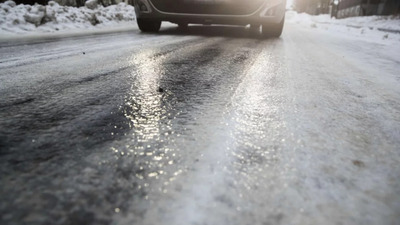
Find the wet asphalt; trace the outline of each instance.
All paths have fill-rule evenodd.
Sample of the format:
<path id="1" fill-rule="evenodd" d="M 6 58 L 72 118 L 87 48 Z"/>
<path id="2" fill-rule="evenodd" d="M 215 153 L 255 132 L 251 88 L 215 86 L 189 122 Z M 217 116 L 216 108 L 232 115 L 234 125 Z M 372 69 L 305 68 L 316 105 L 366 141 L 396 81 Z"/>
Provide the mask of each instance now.
<path id="1" fill-rule="evenodd" d="M 162 29 L 159 34 L 141 34 L 138 30 L 109 34 L 29 40 L 0 43 L 0 224 L 259 224 L 397 224 L 400 216 L 400 153 L 399 81 L 391 70 L 381 71 L 390 81 L 375 80 L 375 74 L 354 61 L 343 59 L 350 42 L 331 37 L 317 41 L 318 36 L 311 33 L 300 34 L 292 24 L 280 39 L 264 39 L 245 27 L 194 26 L 183 32 L 171 25 Z M 327 63 L 333 57 L 343 61 L 339 67 Z M 386 63 L 396 65 L 396 61 L 388 58 Z"/>

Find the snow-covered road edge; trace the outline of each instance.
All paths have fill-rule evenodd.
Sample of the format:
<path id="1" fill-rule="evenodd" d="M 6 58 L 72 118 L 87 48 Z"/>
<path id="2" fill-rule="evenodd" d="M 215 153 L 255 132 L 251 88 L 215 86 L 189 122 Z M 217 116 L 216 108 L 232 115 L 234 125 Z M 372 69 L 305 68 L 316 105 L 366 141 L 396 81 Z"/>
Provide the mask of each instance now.
<path id="1" fill-rule="evenodd" d="M 288 23 L 295 24 L 308 29 L 312 29 L 329 32 L 335 35 L 338 35 L 361 39 L 378 43 L 382 43 L 391 44 L 400 42 L 400 16 L 376 16 L 354 17 L 343 19 L 338 19 L 332 18 L 327 14 L 314 16 L 303 13 L 298 13 L 294 11 L 288 11 L 286 14 L 286 22 Z"/>
<path id="2" fill-rule="evenodd" d="M 323 14 L 315 16 L 309 15 L 305 13 L 299 13 L 292 11 L 288 11 L 287 15 L 291 21 L 300 22 L 305 23 L 303 22 L 322 24 L 328 24 L 346 26 L 356 28 L 366 28 L 379 30 L 384 31 L 391 31 L 395 33 L 400 32 L 400 16 L 373 16 L 355 17 L 351 17 L 343 19 L 338 19 L 332 18 L 327 14 Z"/>
<path id="3" fill-rule="evenodd" d="M 123 32 L 136 30 L 137 26 L 135 21 L 130 22 L 121 22 L 116 25 L 110 26 L 95 27 L 91 29 L 80 28 L 70 29 L 54 32 L 48 33 L 50 32 L 31 32 L 22 34 L 8 33 L 0 33 L 0 42 L 19 41 L 33 40 L 48 39 L 59 38 L 72 37 L 92 35 L 102 34 L 113 33 Z"/>
<path id="4" fill-rule="evenodd" d="M 97 33 L 126 30 L 132 29 L 135 25 L 135 17 L 134 7 L 123 3 L 106 7 L 99 5 L 96 0 L 89 0 L 84 7 L 75 7 L 61 6 L 52 0 L 46 6 L 38 5 L 18 5 L 11 1 L 0 3 L 0 39 L 6 39 L 20 37 L 33 37 L 42 35 L 49 36 L 65 36 L 66 34 Z"/>

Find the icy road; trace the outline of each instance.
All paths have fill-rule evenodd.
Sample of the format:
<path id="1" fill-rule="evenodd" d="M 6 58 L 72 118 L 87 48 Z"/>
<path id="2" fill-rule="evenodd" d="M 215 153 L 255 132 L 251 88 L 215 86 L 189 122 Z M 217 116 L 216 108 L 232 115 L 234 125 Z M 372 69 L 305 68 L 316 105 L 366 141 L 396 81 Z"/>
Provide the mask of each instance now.
<path id="1" fill-rule="evenodd" d="M 186 225 L 321 224 L 400 224 L 400 68 L 399 45 L 385 44 L 353 38 L 327 32 L 301 28 L 288 23 L 281 39 L 258 39 L 243 27 L 212 27 L 194 26 L 182 34 L 173 26 L 164 26 L 158 35 L 142 34 L 136 29 L 126 32 L 44 40 L 4 42 L 0 44 L 0 222 L 8 225 L 35 224 L 151 225 L 156 224 Z"/>

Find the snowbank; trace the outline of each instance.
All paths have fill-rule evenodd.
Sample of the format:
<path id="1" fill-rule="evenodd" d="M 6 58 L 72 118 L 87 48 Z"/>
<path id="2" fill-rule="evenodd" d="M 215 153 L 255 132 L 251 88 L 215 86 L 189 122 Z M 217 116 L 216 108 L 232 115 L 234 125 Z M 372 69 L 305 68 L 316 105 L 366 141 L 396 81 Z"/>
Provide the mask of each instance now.
<path id="1" fill-rule="evenodd" d="M 109 27 L 123 22 L 135 20 L 135 13 L 133 7 L 124 3 L 119 4 L 106 7 L 97 4 L 97 0 L 90 0 L 86 2 L 85 7 L 76 8 L 76 7 L 61 6 L 54 1 L 50 1 L 47 6 L 37 5 L 17 5 L 12 1 L 7 1 L 3 3 L 0 3 L 0 27 L 1 33 L 18 34 L 37 32 L 44 33 L 75 29 L 92 29 L 95 27 Z"/>
<path id="2" fill-rule="evenodd" d="M 351 36 L 367 38 L 373 40 L 384 39 L 400 41 L 400 16 L 376 16 L 354 17 L 342 19 L 331 18 L 328 14 L 322 15 L 314 16 L 303 13 L 298 13 L 294 11 L 289 11 L 286 15 L 286 22 L 300 25 L 301 26 L 316 29 L 323 30 L 342 35 L 351 35 Z"/>
<path id="3" fill-rule="evenodd" d="M 400 32 L 400 16 L 374 16 L 356 17 L 352 17 L 343 19 L 339 19 L 331 18 L 328 14 L 313 16 L 303 13 L 299 14 L 293 11 L 289 12 L 288 20 L 291 22 L 311 24 L 314 23 L 324 23 L 331 24 L 348 26 L 358 28 L 362 28 L 362 27 L 375 29 L 390 30 L 394 32 Z"/>

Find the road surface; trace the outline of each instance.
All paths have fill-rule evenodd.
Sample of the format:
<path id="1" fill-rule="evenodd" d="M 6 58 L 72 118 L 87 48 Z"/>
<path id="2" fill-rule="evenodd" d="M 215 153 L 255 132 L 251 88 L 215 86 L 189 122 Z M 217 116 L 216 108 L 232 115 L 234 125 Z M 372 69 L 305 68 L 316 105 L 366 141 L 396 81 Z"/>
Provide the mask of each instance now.
<path id="1" fill-rule="evenodd" d="M 400 224 L 400 87 L 399 58 L 387 53 L 400 46 L 384 45 L 286 24 L 283 36 L 278 39 L 261 39 L 244 27 L 193 26 L 183 33 L 171 25 L 163 27 L 159 34 L 142 34 L 137 30 L 117 33 L 42 40 L 23 40 L 0 43 L 0 223 L 9 225 L 32 224 L 191 224 L 196 225 L 211 224 Z"/>

